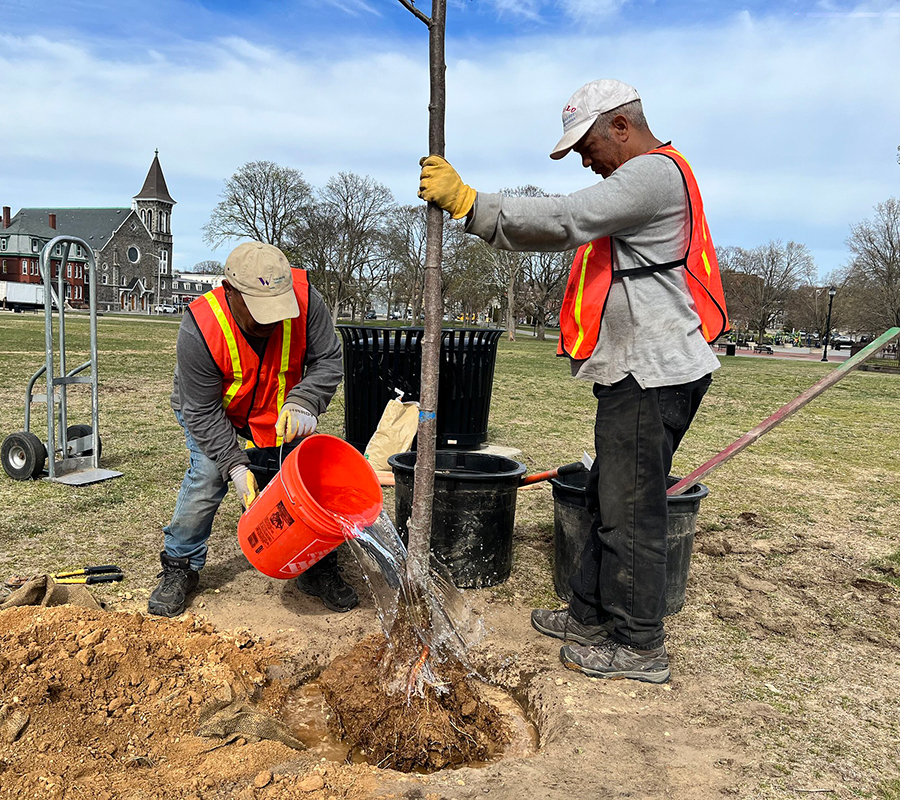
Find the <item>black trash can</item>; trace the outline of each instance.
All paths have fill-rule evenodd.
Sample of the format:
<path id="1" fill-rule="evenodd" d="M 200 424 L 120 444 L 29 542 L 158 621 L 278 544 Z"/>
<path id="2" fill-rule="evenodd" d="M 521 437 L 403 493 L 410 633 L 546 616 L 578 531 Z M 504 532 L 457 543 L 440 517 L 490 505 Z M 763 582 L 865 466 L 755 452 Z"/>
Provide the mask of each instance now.
<path id="1" fill-rule="evenodd" d="M 516 500 L 519 483 L 526 470 L 526 465 L 512 459 L 492 454 L 457 451 L 437 451 L 436 460 L 431 546 L 433 555 L 448 571 L 455 585 L 460 588 L 483 588 L 501 583 L 509 578 L 512 562 L 512 546 Z M 411 516 L 416 452 L 407 452 L 391 456 L 388 460 L 395 477 L 395 518 L 397 530 L 406 542 L 408 537 L 408 521 Z"/>
<path id="2" fill-rule="evenodd" d="M 404 400 L 418 400 L 420 396 L 421 344 L 424 328 L 393 328 L 340 325 L 338 329 L 343 339 L 344 351 L 345 438 L 362 453 L 376 428 L 388 401 L 395 398 L 398 389 L 404 393 Z M 486 441 L 492 387 L 497 347 L 502 331 L 478 329 L 443 329 L 441 338 L 437 432 L 437 447 L 442 448 L 474 448 Z"/>
<path id="3" fill-rule="evenodd" d="M 736 356 L 736 347 L 735 343 L 729 342 L 726 345 L 726 356 Z"/>
<path id="4" fill-rule="evenodd" d="M 578 567 L 582 551 L 589 535 L 593 517 L 587 510 L 585 487 L 588 471 L 551 479 L 554 502 L 554 587 L 558 596 L 567 602 L 572 596 L 569 579 Z M 683 608 L 697 518 L 701 500 L 709 494 L 709 488 L 698 483 L 684 494 L 668 497 L 666 615 L 675 614 Z M 669 486 L 674 485 L 680 478 L 668 477 Z"/>

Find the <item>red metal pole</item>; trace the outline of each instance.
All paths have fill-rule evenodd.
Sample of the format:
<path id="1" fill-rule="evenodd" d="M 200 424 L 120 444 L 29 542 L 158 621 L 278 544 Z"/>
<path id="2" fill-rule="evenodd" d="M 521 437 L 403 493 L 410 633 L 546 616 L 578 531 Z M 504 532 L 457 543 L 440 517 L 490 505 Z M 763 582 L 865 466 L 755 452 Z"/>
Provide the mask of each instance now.
<path id="1" fill-rule="evenodd" d="M 890 329 L 804 392 L 786 404 L 764 421 L 738 439 L 707 462 L 674 485 L 666 492 L 670 496 L 681 495 L 710 473 L 786 419 L 813 399 L 835 384 L 892 341 L 900 337 L 900 327 L 895 327 Z"/>

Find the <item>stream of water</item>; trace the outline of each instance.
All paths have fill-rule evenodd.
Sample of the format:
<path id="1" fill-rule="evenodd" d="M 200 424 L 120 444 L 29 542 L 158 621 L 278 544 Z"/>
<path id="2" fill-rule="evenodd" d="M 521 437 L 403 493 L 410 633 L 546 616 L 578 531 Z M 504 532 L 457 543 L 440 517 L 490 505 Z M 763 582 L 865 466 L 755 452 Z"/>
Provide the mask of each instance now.
<path id="1" fill-rule="evenodd" d="M 394 647 L 392 633 L 402 608 L 421 646 L 424 657 L 413 685 L 397 677 L 398 685 L 387 687 L 389 691 L 424 694 L 425 686 L 431 686 L 437 692 L 447 692 L 439 677 L 441 662 L 454 657 L 473 675 L 478 675 L 468 658 L 468 649 L 485 636 L 484 620 L 471 610 L 463 595 L 440 564 L 432 560 L 428 586 L 421 587 L 409 579 L 407 572 L 408 551 L 389 516 L 383 510 L 375 523 L 365 529 L 344 520 L 344 535 L 360 566 L 367 584 L 373 595 L 377 615 L 389 647 Z M 284 704 L 283 719 L 291 730 L 314 754 L 331 761 L 359 763 L 368 759 L 331 732 L 327 723 L 331 713 L 318 681 L 313 680 L 291 693 Z M 484 695 L 507 722 L 512 738 L 504 750 L 504 758 L 535 754 L 538 747 L 538 731 L 514 698 L 502 689 L 483 681 Z M 473 762 L 468 766 L 484 766 Z"/>
<path id="2" fill-rule="evenodd" d="M 468 658 L 468 650 L 485 636 L 485 631 L 482 618 L 472 612 L 461 591 L 457 589 L 443 567 L 432 559 L 430 579 L 424 587 L 410 580 L 407 571 L 408 551 L 387 512 L 382 511 L 375 523 L 364 529 L 348 524 L 345 530 L 345 538 L 360 564 L 366 581 L 373 595 L 379 620 L 388 642 L 392 641 L 391 634 L 401 606 L 408 615 L 411 626 L 421 643 L 426 656 L 412 689 L 421 695 L 425 684 L 430 685 L 438 692 L 444 691 L 435 670 L 435 665 L 452 655 L 472 673 L 476 673 Z"/>

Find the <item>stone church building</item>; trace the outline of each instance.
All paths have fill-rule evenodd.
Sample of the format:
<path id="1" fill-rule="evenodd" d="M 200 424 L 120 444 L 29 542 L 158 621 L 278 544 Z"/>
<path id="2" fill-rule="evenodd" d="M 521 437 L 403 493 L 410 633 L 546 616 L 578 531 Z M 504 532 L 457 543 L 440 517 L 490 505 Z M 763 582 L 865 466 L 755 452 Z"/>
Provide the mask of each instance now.
<path id="1" fill-rule="evenodd" d="M 92 247 L 97 265 L 97 306 L 99 311 L 122 311 L 150 314 L 157 304 L 171 304 L 173 295 L 171 213 L 175 202 L 170 196 L 156 151 L 141 190 L 133 198 L 130 208 L 23 208 L 10 219 L 6 208 L 0 238 L 6 238 L 6 247 L 2 255 L 9 260 L 18 258 L 32 261 L 47 242 L 58 234 L 80 237 Z M 82 274 L 79 286 L 67 287 L 69 302 L 76 307 L 87 307 L 88 275 Z M 11 268 L 5 279 L 34 281 L 33 277 Z"/>

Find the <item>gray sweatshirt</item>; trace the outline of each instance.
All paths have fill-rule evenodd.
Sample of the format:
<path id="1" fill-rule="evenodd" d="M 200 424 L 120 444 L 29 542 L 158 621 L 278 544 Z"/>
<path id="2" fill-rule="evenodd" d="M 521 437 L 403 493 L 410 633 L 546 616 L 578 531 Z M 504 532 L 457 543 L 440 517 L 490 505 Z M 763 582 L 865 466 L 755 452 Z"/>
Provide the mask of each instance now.
<path id="1" fill-rule="evenodd" d="M 176 347 L 177 363 L 175 370 L 171 406 L 182 413 L 187 429 L 205 455 L 216 462 L 224 480 L 228 480 L 230 469 L 237 465 L 248 465 L 250 461 L 238 442 L 238 433 L 249 437 L 249 431 L 238 432 L 228 418 L 223 407 L 223 375 L 213 359 L 192 315 L 186 312 L 180 326 Z M 342 358 L 340 342 L 332 324 L 329 312 L 320 294 L 310 285 L 306 332 L 306 351 L 302 381 L 288 391 L 285 399 L 303 406 L 318 417 L 324 412 L 342 378 Z M 244 335 L 257 354 L 263 353 L 268 340 Z"/>
<path id="2" fill-rule="evenodd" d="M 520 251 L 564 251 L 605 236 L 614 236 L 614 270 L 671 262 L 684 256 L 688 239 L 687 192 L 680 172 L 672 160 L 660 154 L 647 154 L 628 160 L 607 179 L 565 197 L 525 198 L 479 193 L 465 230 L 481 237 L 496 248 Z M 682 267 L 647 275 L 621 278 L 612 282 L 596 347 L 588 359 L 572 361 L 572 372 L 577 378 L 610 386 L 631 374 L 643 389 L 694 381 L 719 367 L 718 359 L 704 339 Z"/>

